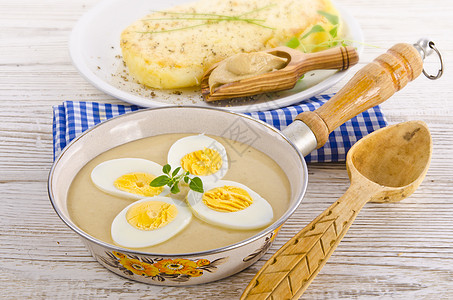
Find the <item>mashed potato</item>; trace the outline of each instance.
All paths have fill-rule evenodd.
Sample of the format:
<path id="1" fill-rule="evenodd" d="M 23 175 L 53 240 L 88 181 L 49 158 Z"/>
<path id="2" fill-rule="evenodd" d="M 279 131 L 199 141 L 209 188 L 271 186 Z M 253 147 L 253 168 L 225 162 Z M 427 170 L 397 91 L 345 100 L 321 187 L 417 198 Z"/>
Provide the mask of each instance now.
<path id="1" fill-rule="evenodd" d="M 201 76 L 211 65 L 236 53 L 258 51 L 283 45 L 295 37 L 300 38 L 318 23 L 327 31 L 335 27 L 324 17 L 318 11 L 339 15 L 329 0 L 200 0 L 199 1 L 171 8 L 163 12 L 152 13 L 135 22 L 125 29 L 121 36 L 121 46 L 124 60 L 130 72 L 138 82 L 150 87 L 162 89 L 179 88 L 199 85 Z M 330 36 L 324 32 L 317 32 L 302 40 L 302 43 L 320 43 L 326 41 Z M 226 16 L 227 20 L 216 20 L 220 15 Z M 238 17 L 242 20 L 234 20 L 230 17 Z"/>

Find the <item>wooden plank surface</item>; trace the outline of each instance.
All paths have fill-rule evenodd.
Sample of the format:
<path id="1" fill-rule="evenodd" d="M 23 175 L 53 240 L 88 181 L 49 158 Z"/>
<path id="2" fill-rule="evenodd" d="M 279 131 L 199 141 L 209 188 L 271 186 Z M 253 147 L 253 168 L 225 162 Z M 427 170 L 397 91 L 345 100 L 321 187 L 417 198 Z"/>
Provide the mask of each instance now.
<path id="1" fill-rule="evenodd" d="M 348 188 L 349 180 L 343 163 L 309 165 L 309 186 L 304 202 L 284 226 L 268 254 L 250 268 L 236 275 L 214 283 L 187 287 L 159 287 L 126 280 L 108 271 L 94 261 L 77 236 L 63 224 L 54 212 L 47 197 L 46 180 L 52 161 L 52 106 L 67 100 L 77 100 L 121 103 L 96 89 L 81 77 L 71 63 L 67 46 L 70 31 L 80 16 L 100 1 L 94 0 L 55 1 L 0 0 L 0 183 L 1 191 L 0 226 L 0 297 L 7 299 L 125 298 L 130 299 L 236 299 L 267 258 L 294 234 L 326 208 Z M 434 140 L 434 149 L 431 167 L 423 184 L 411 197 L 397 204 L 367 204 L 330 260 L 302 297 L 308 299 L 453 299 L 453 95 L 453 74 L 450 69 L 453 56 L 452 27 L 453 5 L 451 1 L 393 0 L 368 1 L 350 0 L 337 0 L 357 18 L 363 29 L 366 42 L 380 48 L 366 47 L 356 70 L 397 42 L 415 42 L 419 37 L 430 36 L 443 53 L 446 71 L 442 80 L 431 81 L 421 76 L 381 106 L 390 123 L 412 120 L 424 120 L 429 126 Z M 432 72 L 436 71 L 437 63 L 434 59 L 427 62 L 426 68 Z M 336 92 L 346 79 L 326 92 Z"/>

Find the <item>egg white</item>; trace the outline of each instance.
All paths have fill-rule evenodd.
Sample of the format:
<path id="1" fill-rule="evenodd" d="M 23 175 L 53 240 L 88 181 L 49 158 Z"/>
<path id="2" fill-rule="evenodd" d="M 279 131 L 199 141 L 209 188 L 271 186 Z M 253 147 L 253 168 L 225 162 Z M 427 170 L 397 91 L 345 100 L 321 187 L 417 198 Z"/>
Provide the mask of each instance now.
<path id="1" fill-rule="evenodd" d="M 224 177 L 227 172 L 228 168 L 228 158 L 226 150 L 224 146 L 219 142 L 214 139 L 204 135 L 205 134 L 196 135 L 185 137 L 178 140 L 170 147 L 168 154 L 167 161 L 172 167 L 174 169 L 181 166 L 181 160 L 185 155 L 195 151 L 202 150 L 205 148 L 209 148 L 215 150 L 219 153 L 222 160 L 222 165 L 220 169 L 213 174 L 205 176 L 197 176 L 204 182 L 211 182 L 219 180 Z"/>
<path id="2" fill-rule="evenodd" d="M 115 180 L 126 174 L 136 172 L 141 172 L 151 174 L 157 177 L 163 174 L 161 165 L 149 160 L 138 158 L 120 158 L 118 159 L 108 160 L 96 166 L 91 173 L 91 179 L 97 188 L 109 194 L 123 198 L 134 199 L 142 199 L 144 196 L 123 191 L 115 187 L 114 184 Z M 168 189 L 164 188 L 160 195 L 165 195 L 169 193 Z"/>
<path id="3" fill-rule="evenodd" d="M 187 201 L 195 216 L 205 222 L 218 226 L 226 228 L 242 230 L 258 229 L 271 223 L 273 219 L 273 209 L 269 203 L 257 193 L 246 186 L 237 182 L 224 180 L 220 180 L 214 183 L 209 183 L 205 184 L 204 189 L 205 192 L 214 188 L 225 186 L 235 186 L 246 190 L 253 199 L 253 203 L 244 209 L 234 212 L 221 212 L 210 209 L 202 200 L 203 193 L 196 192 L 192 190 L 187 194 Z"/>
<path id="4" fill-rule="evenodd" d="M 157 196 L 145 198 L 132 203 L 122 210 L 114 219 L 111 226 L 111 235 L 114 242 L 120 246 L 132 248 L 139 248 L 151 246 L 161 243 L 169 239 L 185 228 L 190 222 L 192 218 L 192 213 L 185 203 L 181 201 L 175 200 L 169 197 Z M 126 215 L 127 211 L 132 205 L 147 201 L 160 201 L 176 205 L 178 211 L 176 217 L 171 222 L 160 228 L 152 230 L 141 230 L 136 228 L 127 222 Z"/>

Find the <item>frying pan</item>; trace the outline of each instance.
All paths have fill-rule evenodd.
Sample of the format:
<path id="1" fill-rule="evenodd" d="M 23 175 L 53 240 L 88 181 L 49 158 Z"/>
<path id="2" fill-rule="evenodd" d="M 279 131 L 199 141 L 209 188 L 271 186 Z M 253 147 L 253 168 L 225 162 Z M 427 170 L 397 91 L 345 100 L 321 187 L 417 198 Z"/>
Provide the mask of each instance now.
<path id="1" fill-rule="evenodd" d="M 422 57 L 416 47 L 408 44 L 397 44 L 362 69 L 330 100 L 314 112 L 304 112 L 282 132 L 263 122 L 244 115 L 217 109 L 186 106 L 182 107 L 167 107 L 137 111 L 107 121 L 89 130 L 74 140 L 64 149 L 51 168 L 48 181 L 48 191 L 51 202 L 56 212 L 63 221 L 80 236 L 95 259 L 108 269 L 122 276 L 150 284 L 167 285 L 189 285 L 209 282 L 229 276 L 246 268 L 255 262 L 267 251 L 282 225 L 296 209 L 302 200 L 307 187 L 308 174 L 304 156 L 325 144 L 330 132 L 343 123 L 358 114 L 384 101 L 419 75 L 423 68 Z M 172 254 L 140 252 L 108 244 L 93 237 L 82 230 L 71 220 L 66 203 L 69 186 L 80 169 L 91 160 L 100 154 L 117 146 L 146 137 L 173 133 L 203 133 L 244 143 L 264 153 L 274 160 L 284 171 L 290 183 L 291 199 L 287 210 L 278 220 L 254 236 L 238 243 L 224 247 L 201 252 Z M 166 263 L 186 271 L 167 273 L 160 271 L 157 267 Z M 193 272 L 188 272 L 189 266 Z"/>

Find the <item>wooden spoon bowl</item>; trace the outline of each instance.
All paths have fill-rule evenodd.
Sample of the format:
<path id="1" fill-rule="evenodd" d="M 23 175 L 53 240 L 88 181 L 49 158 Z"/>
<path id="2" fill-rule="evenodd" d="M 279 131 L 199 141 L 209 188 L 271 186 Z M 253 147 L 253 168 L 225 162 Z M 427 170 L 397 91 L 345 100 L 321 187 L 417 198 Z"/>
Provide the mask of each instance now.
<path id="1" fill-rule="evenodd" d="M 383 188 L 382 192 L 374 196 L 370 201 L 377 202 L 394 202 L 402 200 L 414 192 L 423 179 L 427 171 L 431 155 L 431 137 L 428 129 L 424 123 L 420 121 L 412 121 L 404 123 L 398 124 L 379 131 L 357 142 L 348 154 L 347 163 L 348 172 L 352 182 L 359 180 L 367 180 L 373 182 Z"/>
<path id="2" fill-rule="evenodd" d="M 288 63 L 284 68 L 274 71 L 249 78 L 226 84 L 220 86 L 211 91 L 209 84 L 209 77 L 212 72 L 218 65 L 218 63 L 214 65 L 204 73 L 201 79 L 201 86 L 202 94 L 207 102 L 254 95 L 266 92 L 274 92 L 293 88 L 301 76 L 310 71 L 322 69 L 332 69 L 345 70 L 357 63 L 359 59 L 357 51 L 352 46 L 342 47 L 337 47 L 314 53 L 304 53 L 287 47 L 284 46 L 262 51 L 280 57 L 288 59 Z"/>
<path id="3" fill-rule="evenodd" d="M 418 121 L 412 121 L 383 128 L 374 132 L 356 143 L 349 151 L 347 157 L 347 164 L 348 174 L 351 180 L 351 184 L 346 193 L 278 250 L 266 263 L 252 280 L 242 295 L 241 299 L 298 299 L 306 289 L 328 260 L 362 208 L 368 201 L 387 202 L 392 202 L 401 200 L 413 193 L 420 184 L 425 176 L 430 162 L 432 150 L 432 142 L 430 133 L 425 123 Z"/>

